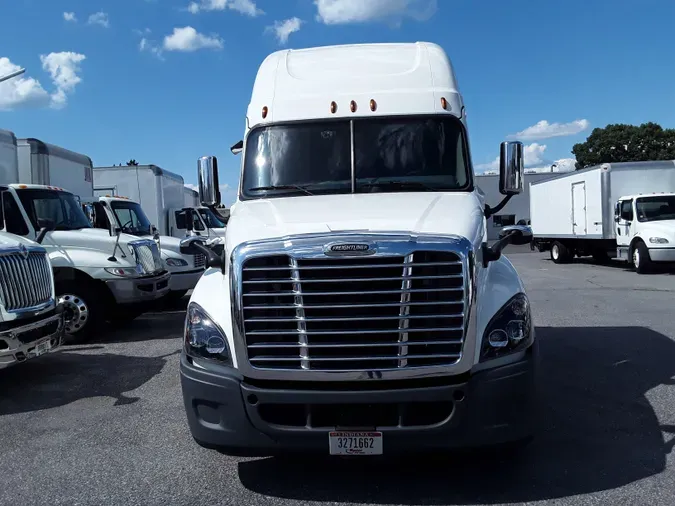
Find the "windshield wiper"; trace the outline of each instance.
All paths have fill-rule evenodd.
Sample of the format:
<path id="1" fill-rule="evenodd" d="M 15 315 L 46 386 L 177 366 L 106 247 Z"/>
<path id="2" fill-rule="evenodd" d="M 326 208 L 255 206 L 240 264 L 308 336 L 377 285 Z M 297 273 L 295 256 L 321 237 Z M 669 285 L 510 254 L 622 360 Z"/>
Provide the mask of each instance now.
<path id="1" fill-rule="evenodd" d="M 275 185 L 271 186 L 265 186 L 249 188 L 249 191 L 255 191 L 278 190 L 297 190 L 303 192 L 308 195 L 312 196 L 315 195 L 305 188 L 305 187 L 297 185 Z"/>
<path id="2" fill-rule="evenodd" d="M 407 187 L 412 188 L 424 189 L 428 191 L 440 191 L 444 188 L 434 187 L 421 182 L 413 181 L 400 181 L 396 180 L 390 181 L 384 181 L 372 180 L 374 181 L 363 183 L 357 183 L 356 188 L 370 188 L 380 186 L 392 186 L 396 187 L 401 188 Z"/>

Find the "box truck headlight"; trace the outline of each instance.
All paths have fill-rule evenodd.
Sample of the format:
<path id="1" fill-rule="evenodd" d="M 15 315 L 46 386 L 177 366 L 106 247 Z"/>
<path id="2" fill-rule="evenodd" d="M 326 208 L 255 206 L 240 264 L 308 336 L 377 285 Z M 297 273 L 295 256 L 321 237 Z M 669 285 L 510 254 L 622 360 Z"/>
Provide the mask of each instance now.
<path id="1" fill-rule="evenodd" d="M 650 243 L 657 244 L 665 244 L 669 243 L 668 239 L 661 237 L 650 237 L 649 240 Z"/>
<path id="2" fill-rule="evenodd" d="M 194 357 L 200 357 L 214 359 L 223 362 L 227 365 L 232 365 L 231 356 L 227 340 L 222 330 L 212 320 L 204 310 L 197 304 L 191 303 L 187 310 L 185 329 L 185 347 L 187 355 Z"/>
<path id="3" fill-rule="evenodd" d="M 182 259 L 178 258 L 167 258 L 166 260 L 166 264 L 171 267 L 184 267 L 188 265 L 188 262 Z"/>
<path id="4" fill-rule="evenodd" d="M 139 270 L 140 266 L 136 266 L 135 268 L 129 268 L 131 267 L 126 268 L 116 267 L 105 268 L 105 271 L 116 276 L 125 277 L 137 277 L 142 274 Z"/>
<path id="5" fill-rule="evenodd" d="M 530 305 L 526 295 L 520 292 L 510 299 L 494 316 L 487 327 L 483 338 L 480 362 L 485 361 L 523 350 L 529 346 L 532 341 Z"/>

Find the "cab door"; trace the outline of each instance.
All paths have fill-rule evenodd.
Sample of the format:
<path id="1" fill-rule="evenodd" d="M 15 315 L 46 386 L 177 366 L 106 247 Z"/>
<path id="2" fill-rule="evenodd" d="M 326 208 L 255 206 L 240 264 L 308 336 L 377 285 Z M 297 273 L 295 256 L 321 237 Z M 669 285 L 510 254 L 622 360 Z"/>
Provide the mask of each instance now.
<path id="1" fill-rule="evenodd" d="M 618 200 L 615 220 L 616 232 L 616 240 L 620 258 L 628 259 L 628 248 L 633 235 L 632 231 L 634 219 L 633 204 L 633 199 Z"/>

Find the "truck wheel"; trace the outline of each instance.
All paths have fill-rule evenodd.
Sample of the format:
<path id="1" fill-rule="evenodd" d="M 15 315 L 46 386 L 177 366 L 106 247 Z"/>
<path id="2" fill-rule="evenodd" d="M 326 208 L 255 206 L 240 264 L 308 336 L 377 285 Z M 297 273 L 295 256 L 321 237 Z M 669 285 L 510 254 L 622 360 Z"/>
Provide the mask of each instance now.
<path id="1" fill-rule="evenodd" d="M 550 255 L 553 262 L 557 264 L 566 263 L 569 259 L 571 255 L 567 247 L 561 243 L 556 241 L 551 245 Z"/>
<path id="2" fill-rule="evenodd" d="M 636 272 L 640 274 L 644 274 L 649 272 L 652 270 L 653 264 L 649 255 L 649 251 L 644 242 L 640 241 L 641 242 L 636 243 L 633 248 L 631 257 L 633 266 Z"/>
<path id="3" fill-rule="evenodd" d="M 70 343 L 79 343 L 86 342 L 98 328 L 103 312 L 103 306 L 95 289 L 88 283 L 65 282 L 56 284 L 56 291 L 58 299 L 64 304 L 65 320 L 65 342 Z"/>

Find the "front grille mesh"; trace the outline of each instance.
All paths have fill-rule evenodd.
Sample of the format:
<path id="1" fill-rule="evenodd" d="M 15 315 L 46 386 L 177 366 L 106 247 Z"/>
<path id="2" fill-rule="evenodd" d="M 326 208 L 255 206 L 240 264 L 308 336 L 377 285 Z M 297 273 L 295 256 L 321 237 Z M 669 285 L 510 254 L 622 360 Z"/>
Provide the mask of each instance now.
<path id="1" fill-rule="evenodd" d="M 132 244 L 135 252 L 136 262 L 142 267 L 144 274 L 152 274 L 161 270 L 162 270 L 162 262 L 157 245 L 154 242 L 150 243 Z"/>
<path id="2" fill-rule="evenodd" d="M 35 307 L 45 303 L 52 299 L 52 288 L 50 267 L 44 252 L 29 252 L 26 259 L 19 252 L 0 254 L 0 302 L 8 312 Z"/>
<path id="3" fill-rule="evenodd" d="M 196 268 L 205 267 L 206 260 L 206 256 L 203 254 L 195 254 L 194 257 L 194 267 Z"/>
<path id="4" fill-rule="evenodd" d="M 417 251 L 405 256 L 345 258 L 297 259 L 284 255 L 251 258 L 243 263 L 242 276 L 243 323 L 249 361 L 254 368 L 329 371 L 381 370 L 456 364 L 461 357 L 464 335 L 465 298 L 463 265 L 457 253 L 440 251 Z"/>

